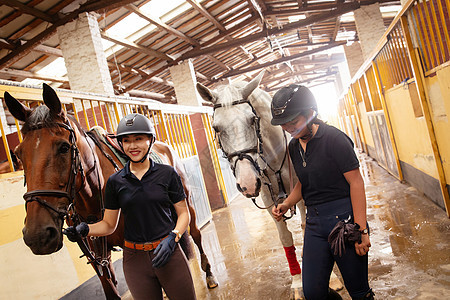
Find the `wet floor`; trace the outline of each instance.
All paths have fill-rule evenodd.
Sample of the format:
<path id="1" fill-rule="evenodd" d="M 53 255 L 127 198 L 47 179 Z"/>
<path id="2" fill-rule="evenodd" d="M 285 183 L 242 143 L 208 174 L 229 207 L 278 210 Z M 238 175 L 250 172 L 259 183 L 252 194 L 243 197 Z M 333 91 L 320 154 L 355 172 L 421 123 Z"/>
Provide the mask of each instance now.
<path id="1" fill-rule="evenodd" d="M 374 161 L 363 154 L 361 158 L 361 171 L 365 180 L 368 209 L 368 219 L 371 229 L 371 249 L 369 253 L 369 280 L 377 299 L 450 299 L 450 221 L 444 211 L 408 184 L 403 184 L 389 174 Z M 257 209 L 249 199 L 239 196 L 227 207 L 214 212 L 212 221 L 202 229 L 203 245 L 212 265 L 212 269 L 219 282 L 219 286 L 211 291 L 206 288 L 204 274 L 199 267 L 199 255 L 190 262 L 198 299 L 289 299 L 291 279 L 287 262 L 273 222 L 267 212 Z M 301 253 L 302 239 L 300 219 L 297 215 L 289 221 L 289 227 L 293 232 L 299 258 Z M 340 292 L 344 299 L 351 299 L 344 289 Z M 132 299 L 129 295 L 122 298 Z"/>

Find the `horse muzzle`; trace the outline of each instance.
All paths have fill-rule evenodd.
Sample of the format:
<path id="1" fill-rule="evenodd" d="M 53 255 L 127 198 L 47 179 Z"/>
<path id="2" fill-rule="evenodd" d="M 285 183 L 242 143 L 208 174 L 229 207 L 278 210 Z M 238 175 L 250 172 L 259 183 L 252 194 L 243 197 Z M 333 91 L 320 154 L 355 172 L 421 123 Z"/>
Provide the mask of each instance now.
<path id="1" fill-rule="evenodd" d="M 24 243 L 28 246 L 35 255 L 44 255 L 51 254 L 58 251 L 62 248 L 63 244 L 62 234 L 61 230 L 62 226 L 62 222 L 58 219 L 55 223 L 61 223 L 60 226 L 51 222 L 45 225 L 38 227 L 31 226 L 30 221 L 26 220 L 25 226 L 22 231 Z"/>
<path id="2" fill-rule="evenodd" d="M 242 193 L 245 197 L 249 198 L 253 198 L 259 196 L 259 193 L 261 189 L 261 182 L 260 178 L 257 178 L 256 180 L 254 190 L 253 188 L 251 193 L 245 186 L 241 187 L 242 186 L 238 183 L 236 184 L 238 191 Z"/>

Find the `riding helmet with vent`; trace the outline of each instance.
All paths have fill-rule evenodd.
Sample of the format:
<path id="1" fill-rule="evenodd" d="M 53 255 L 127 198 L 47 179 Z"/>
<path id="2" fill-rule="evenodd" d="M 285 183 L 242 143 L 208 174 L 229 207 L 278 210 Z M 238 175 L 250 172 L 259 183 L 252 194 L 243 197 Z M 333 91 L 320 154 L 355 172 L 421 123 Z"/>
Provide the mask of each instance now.
<path id="1" fill-rule="evenodd" d="M 299 115 L 306 112 L 310 109 L 314 110 L 316 116 L 318 111 L 316 101 L 311 91 L 306 86 L 292 84 L 277 91 L 273 97 L 271 107 L 272 118 L 271 123 L 273 125 L 283 125 L 295 119 Z"/>
<path id="2" fill-rule="evenodd" d="M 155 137 L 156 134 L 155 129 L 152 123 L 148 118 L 143 115 L 137 113 L 127 114 L 124 118 L 122 118 L 118 125 L 117 130 L 116 137 L 120 142 L 124 135 L 137 134 L 146 134 Z"/>

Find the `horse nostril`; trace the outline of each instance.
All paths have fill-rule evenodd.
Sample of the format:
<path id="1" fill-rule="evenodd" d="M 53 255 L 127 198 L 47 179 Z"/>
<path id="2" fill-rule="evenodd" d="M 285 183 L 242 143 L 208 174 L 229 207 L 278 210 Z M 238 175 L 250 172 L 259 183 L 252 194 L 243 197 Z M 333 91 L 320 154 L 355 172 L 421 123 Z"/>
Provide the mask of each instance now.
<path id="1" fill-rule="evenodd" d="M 52 241 L 53 240 L 57 237 L 58 233 L 55 227 L 47 227 L 46 231 L 47 233 L 47 237 L 48 241 Z"/>
<path id="2" fill-rule="evenodd" d="M 241 187 L 239 184 L 236 184 L 238 191 L 242 193 L 247 190 L 246 189 L 244 186 L 244 189 L 242 188 Z"/>
<path id="3" fill-rule="evenodd" d="M 260 178 L 257 178 L 256 187 L 256 191 L 259 191 L 261 187 L 261 182 Z"/>

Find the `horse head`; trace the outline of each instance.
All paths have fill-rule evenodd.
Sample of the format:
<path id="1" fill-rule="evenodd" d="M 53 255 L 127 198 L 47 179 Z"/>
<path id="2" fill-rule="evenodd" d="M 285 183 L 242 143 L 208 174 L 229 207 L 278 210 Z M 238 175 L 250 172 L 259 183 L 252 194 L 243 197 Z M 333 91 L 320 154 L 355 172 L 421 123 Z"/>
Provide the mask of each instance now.
<path id="1" fill-rule="evenodd" d="M 217 90 L 211 90 L 197 82 L 197 89 L 204 100 L 214 104 L 214 113 L 212 126 L 216 133 L 220 146 L 230 162 L 231 167 L 235 176 L 238 190 L 246 197 L 254 197 L 258 196 L 261 189 L 260 168 L 258 162 L 258 156 L 261 150 L 260 118 L 254 107 L 251 95 L 258 86 L 263 76 L 263 71 L 259 75 L 249 82 L 238 82 L 228 85 L 218 87 Z"/>
<path id="2" fill-rule="evenodd" d="M 62 228 L 64 219 L 69 205 L 73 200 L 74 191 L 81 186 L 82 180 L 73 167 L 75 158 L 79 159 L 76 144 L 76 135 L 78 131 L 74 130 L 62 107 L 61 103 L 55 91 L 49 86 L 44 83 L 43 92 L 44 105 L 31 109 L 19 102 L 6 91 L 4 96 L 7 107 L 15 118 L 24 122 L 22 129 L 23 141 L 18 146 L 15 151 L 23 166 L 28 191 L 24 194 L 26 214 L 23 231 L 23 238 L 26 245 L 31 249 L 34 254 L 44 255 L 58 251 L 63 246 Z"/>

